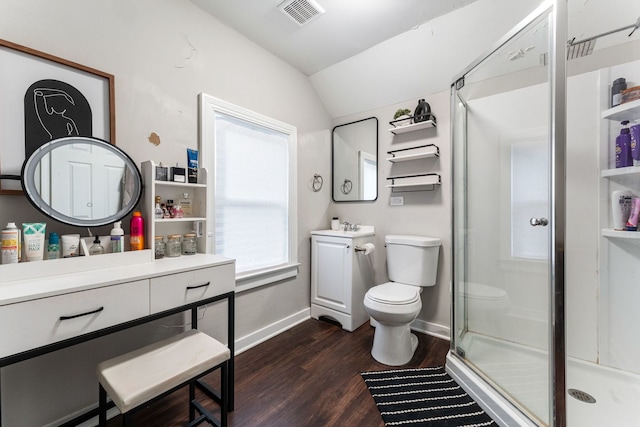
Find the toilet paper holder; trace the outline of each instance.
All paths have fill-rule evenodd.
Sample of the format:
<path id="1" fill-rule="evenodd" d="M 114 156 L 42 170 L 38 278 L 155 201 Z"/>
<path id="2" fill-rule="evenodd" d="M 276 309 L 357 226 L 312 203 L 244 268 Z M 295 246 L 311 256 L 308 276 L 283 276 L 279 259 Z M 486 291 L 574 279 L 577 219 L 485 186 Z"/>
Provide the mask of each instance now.
<path id="1" fill-rule="evenodd" d="M 365 244 L 361 246 L 357 245 L 353 249 L 357 252 L 364 252 L 365 256 L 373 252 L 375 248 L 376 247 L 372 244 L 368 243 Z"/>

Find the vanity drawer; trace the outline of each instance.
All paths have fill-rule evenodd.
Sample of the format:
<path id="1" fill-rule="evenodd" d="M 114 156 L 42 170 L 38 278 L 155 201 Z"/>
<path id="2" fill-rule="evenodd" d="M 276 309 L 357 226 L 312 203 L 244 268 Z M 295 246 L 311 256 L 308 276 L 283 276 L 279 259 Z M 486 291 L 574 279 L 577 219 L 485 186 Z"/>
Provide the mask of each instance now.
<path id="1" fill-rule="evenodd" d="M 148 279 L 56 296 L 7 305 L 0 307 L 0 357 L 10 355 L 119 324 L 134 319 L 149 315 L 149 283 Z"/>
<path id="2" fill-rule="evenodd" d="M 235 264 L 224 264 L 218 266 L 194 270 L 186 272 L 151 278 L 150 293 L 150 308 L 152 314 L 229 292 L 233 291 L 235 287 Z"/>

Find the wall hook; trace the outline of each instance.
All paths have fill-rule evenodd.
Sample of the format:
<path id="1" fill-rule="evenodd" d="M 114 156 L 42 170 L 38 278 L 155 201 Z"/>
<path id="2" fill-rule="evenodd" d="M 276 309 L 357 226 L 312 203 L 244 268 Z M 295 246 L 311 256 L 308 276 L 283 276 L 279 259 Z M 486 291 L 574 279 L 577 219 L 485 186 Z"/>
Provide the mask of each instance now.
<path id="1" fill-rule="evenodd" d="M 351 180 L 347 179 L 346 178 L 343 184 L 342 184 L 340 188 L 342 193 L 346 195 L 350 193 L 353 185 Z"/>
<path id="2" fill-rule="evenodd" d="M 323 180 L 322 176 L 318 174 L 314 174 L 313 180 L 312 183 L 312 188 L 314 192 L 316 192 L 320 191 L 323 185 Z"/>

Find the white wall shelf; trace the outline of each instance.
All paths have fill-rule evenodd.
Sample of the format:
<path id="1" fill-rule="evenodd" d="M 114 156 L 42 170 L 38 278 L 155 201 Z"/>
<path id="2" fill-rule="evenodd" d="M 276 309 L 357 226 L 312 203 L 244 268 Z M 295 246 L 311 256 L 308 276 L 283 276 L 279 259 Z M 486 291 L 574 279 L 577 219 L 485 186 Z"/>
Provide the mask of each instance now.
<path id="1" fill-rule="evenodd" d="M 413 160 L 427 158 L 435 157 L 439 157 L 439 147 L 434 144 L 430 144 L 413 147 L 389 151 L 386 153 L 392 156 L 386 159 L 393 163 Z"/>
<path id="2" fill-rule="evenodd" d="M 604 111 L 602 113 L 601 117 L 604 119 L 614 120 L 619 122 L 626 121 L 632 122 L 636 120 L 640 120 L 640 100 L 636 100 L 634 101 L 622 104 Z"/>
<path id="3" fill-rule="evenodd" d="M 395 135 L 429 128 L 438 126 L 433 120 L 428 120 L 426 121 L 420 122 L 402 126 L 390 128 L 389 131 Z"/>
<path id="4" fill-rule="evenodd" d="M 206 217 L 182 217 L 184 218 L 154 219 L 156 223 L 172 223 L 185 222 L 202 221 L 206 221 Z"/>
<path id="5" fill-rule="evenodd" d="M 142 175 L 145 186 L 142 207 L 145 224 L 145 247 L 153 250 L 156 235 L 166 236 L 172 234 L 182 234 L 195 231 L 202 234 L 196 238 L 198 251 L 205 254 L 208 234 L 206 211 L 207 185 L 202 183 L 206 182 L 207 171 L 203 168 L 198 168 L 198 183 L 187 183 L 155 180 L 155 169 L 158 165 L 152 161 L 144 161 L 142 165 Z M 171 198 L 176 201 L 181 198 L 182 193 L 189 193 L 192 201 L 192 216 L 180 218 L 155 218 L 154 213 L 156 196 L 160 196 L 162 203 Z"/>
<path id="6" fill-rule="evenodd" d="M 628 231 L 609 229 L 601 229 L 601 233 L 603 237 L 621 239 L 636 240 L 640 241 L 640 232 Z"/>
<path id="7" fill-rule="evenodd" d="M 627 176 L 640 176 L 640 166 L 631 166 L 629 167 L 618 168 L 610 169 L 606 169 L 601 171 L 601 176 L 604 178 L 611 178 Z"/>
<path id="8" fill-rule="evenodd" d="M 441 184 L 441 178 L 439 174 L 433 173 L 426 174 L 398 176 L 388 177 L 387 180 L 391 180 L 391 184 L 386 185 L 387 188 L 391 188 L 392 192 L 409 191 L 430 191 L 435 189 L 435 186 Z"/>
<path id="9" fill-rule="evenodd" d="M 160 181 L 154 180 L 155 185 L 160 186 L 175 187 L 179 187 L 188 189 L 193 188 L 206 188 L 206 184 L 188 183 L 177 182 L 169 181 Z"/>

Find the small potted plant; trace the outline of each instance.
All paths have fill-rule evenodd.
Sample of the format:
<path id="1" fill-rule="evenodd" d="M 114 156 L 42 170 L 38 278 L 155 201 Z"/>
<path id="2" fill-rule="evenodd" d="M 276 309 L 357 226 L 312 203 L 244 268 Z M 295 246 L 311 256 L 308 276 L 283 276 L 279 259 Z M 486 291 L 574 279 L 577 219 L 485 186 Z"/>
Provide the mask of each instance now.
<path id="1" fill-rule="evenodd" d="M 404 126 L 412 123 L 411 110 L 407 109 L 400 108 L 395 112 L 394 117 L 392 124 L 397 127 Z"/>

